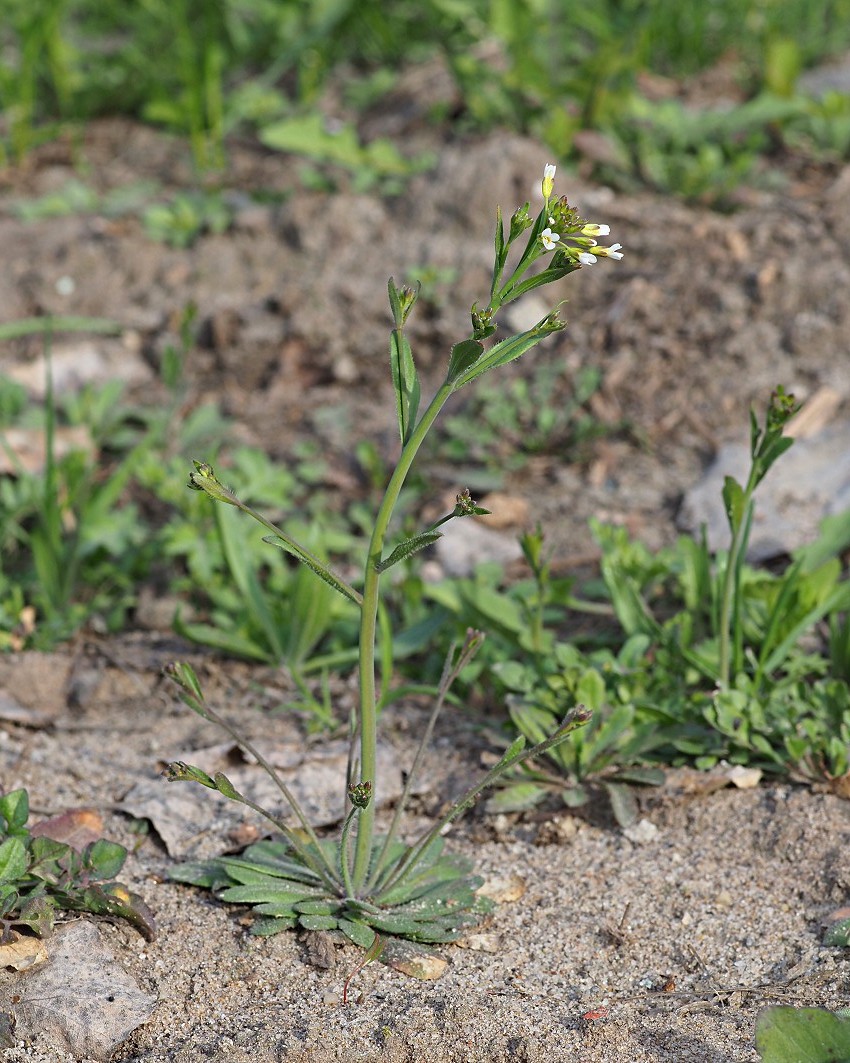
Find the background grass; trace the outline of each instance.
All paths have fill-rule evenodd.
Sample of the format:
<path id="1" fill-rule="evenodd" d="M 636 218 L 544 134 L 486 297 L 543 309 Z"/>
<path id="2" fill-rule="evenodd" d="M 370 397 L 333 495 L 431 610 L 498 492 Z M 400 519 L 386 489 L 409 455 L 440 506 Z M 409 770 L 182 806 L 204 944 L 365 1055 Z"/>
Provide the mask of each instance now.
<path id="1" fill-rule="evenodd" d="M 718 198 L 752 175 L 758 157 L 780 149 L 846 159 L 850 144 L 850 103 L 837 92 L 815 100 L 796 95 L 799 72 L 850 47 L 850 0 L 597 0 L 589 5 L 552 0 L 271 0 L 4 0 L 5 17 L 0 23 L 0 141 L 7 158 L 18 159 L 64 123 L 81 124 L 101 114 L 123 114 L 161 125 L 189 137 L 199 170 L 223 166 L 227 136 L 238 130 L 279 146 L 290 146 L 296 129 L 295 150 L 326 152 L 321 131 L 303 121 L 327 109 L 325 92 L 332 83 L 352 117 L 392 90 L 400 71 L 441 57 L 454 79 L 458 98 L 451 106 L 434 104 L 432 120 L 463 130 L 507 127 L 537 135 L 564 162 L 575 156 L 583 131 L 604 132 L 609 142 L 592 160 L 607 179 L 631 180 L 687 195 Z M 758 101 L 742 121 L 708 91 L 695 112 L 682 106 L 680 82 L 725 63 L 727 85 L 739 102 Z M 368 157 L 354 160 L 365 167 L 382 163 Z"/>

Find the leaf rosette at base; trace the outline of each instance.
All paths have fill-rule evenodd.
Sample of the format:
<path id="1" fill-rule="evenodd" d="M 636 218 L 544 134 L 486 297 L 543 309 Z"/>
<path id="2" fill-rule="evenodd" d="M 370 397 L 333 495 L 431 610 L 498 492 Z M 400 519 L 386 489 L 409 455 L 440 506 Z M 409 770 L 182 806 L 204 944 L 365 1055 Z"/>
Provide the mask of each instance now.
<path id="1" fill-rule="evenodd" d="M 493 901 L 476 893 L 484 880 L 471 874 L 471 864 L 463 857 L 443 853 L 444 839 L 438 839 L 401 883 L 393 884 L 400 862 L 410 850 L 403 843 L 395 843 L 389 849 L 384 872 L 372 891 L 361 899 L 330 894 L 319 875 L 303 865 L 286 842 L 264 841 L 253 844 L 239 856 L 224 856 L 177 866 L 169 874 L 173 880 L 210 889 L 223 901 L 250 906 L 255 916 L 250 933 L 266 937 L 288 929 L 339 931 L 359 947 L 370 948 L 377 933 L 419 944 L 441 944 L 457 940 L 466 930 L 479 924 L 494 908 Z M 326 858 L 337 866 L 340 862 L 340 844 L 330 840 L 320 842 Z M 383 849 L 385 838 L 376 837 L 372 855 L 376 862 Z M 393 949 L 380 958 L 392 963 Z"/>

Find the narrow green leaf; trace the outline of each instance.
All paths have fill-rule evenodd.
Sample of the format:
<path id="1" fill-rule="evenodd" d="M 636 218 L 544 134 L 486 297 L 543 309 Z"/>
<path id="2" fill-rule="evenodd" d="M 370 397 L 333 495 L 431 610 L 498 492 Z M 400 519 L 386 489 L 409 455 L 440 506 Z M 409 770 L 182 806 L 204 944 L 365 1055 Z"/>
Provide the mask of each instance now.
<path id="1" fill-rule="evenodd" d="M 549 792 L 548 788 L 532 782 L 517 782 L 497 790 L 494 795 L 487 800 L 485 808 L 489 814 L 523 811 L 537 806 Z"/>
<path id="2" fill-rule="evenodd" d="M 293 928 L 297 925 L 297 919 L 295 916 L 289 917 L 281 916 L 283 917 L 268 917 L 256 919 L 251 926 L 250 932 L 252 936 L 269 937 Z"/>
<path id="3" fill-rule="evenodd" d="M 242 800 L 242 796 L 236 789 L 232 783 L 224 773 L 217 772 L 213 779 L 216 788 L 221 795 L 231 800 L 239 801 Z"/>
<path id="4" fill-rule="evenodd" d="M 294 906 L 297 911 L 301 914 L 308 915 L 313 915 L 328 916 L 332 915 L 339 906 L 339 901 L 333 899 L 328 897 L 313 897 L 296 902 Z"/>
<path id="5" fill-rule="evenodd" d="M 205 861 L 187 862 L 173 866 L 168 870 L 168 876 L 170 880 L 215 891 L 229 884 L 230 878 L 219 859 L 212 859 Z"/>
<path id="6" fill-rule="evenodd" d="M 333 930 L 338 928 L 338 918 L 334 916 L 315 915 L 305 914 L 298 917 L 298 923 L 303 929 L 316 931 L 323 930 Z"/>
<path id="7" fill-rule="evenodd" d="M 846 947 L 850 946 L 850 918 L 837 921 L 827 928 L 823 941 L 824 945 L 831 947 Z"/>
<path id="8" fill-rule="evenodd" d="M 621 828 L 627 828 L 637 821 L 639 814 L 639 808 L 634 792 L 627 786 L 609 782 L 603 782 L 604 789 L 606 790 L 614 817 Z"/>
<path id="9" fill-rule="evenodd" d="M 338 927 L 353 943 L 364 949 L 369 949 L 374 942 L 375 935 L 375 931 L 365 923 L 341 917 L 338 920 Z"/>
<path id="10" fill-rule="evenodd" d="M 214 512 L 219 539 L 232 577 L 253 620 L 263 632 L 269 652 L 275 661 L 283 661 L 283 649 L 279 627 L 272 613 L 267 596 L 258 579 L 255 570 L 247 559 L 248 555 L 244 545 L 244 534 L 241 515 L 229 508 L 216 506 Z"/>
<path id="11" fill-rule="evenodd" d="M 630 767 L 618 771 L 616 775 L 616 781 L 648 786 L 662 786 L 666 779 L 665 772 L 660 768 L 637 767 Z"/>
<path id="12" fill-rule="evenodd" d="M 392 380 L 396 398 L 397 414 L 402 447 L 406 444 L 415 425 L 421 393 L 420 384 L 410 344 L 403 332 L 398 328 L 392 331 L 390 341 L 390 353 Z"/>
<path id="13" fill-rule="evenodd" d="M 812 543 L 804 546 L 793 552 L 794 559 L 801 563 L 803 572 L 807 573 L 815 570 L 832 558 L 840 556 L 850 545 L 850 508 L 840 513 L 825 518 L 820 526 L 818 538 Z"/>
<path id="14" fill-rule="evenodd" d="M 428 531 L 406 540 L 397 546 L 388 557 L 375 563 L 375 571 L 382 572 L 417 552 L 431 545 L 442 537 L 440 532 Z"/>
<path id="15" fill-rule="evenodd" d="M 563 802 L 568 808 L 576 808 L 581 807 L 588 803 L 590 796 L 587 790 L 581 786 L 574 786 L 563 790 L 560 795 Z"/>
<path id="16" fill-rule="evenodd" d="M 293 904 L 284 900 L 273 902 L 267 902 L 255 905 L 252 909 L 252 913 L 264 916 L 271 916 L 278 919 L 287 919 L 291 920 L 293 925 L 298 920 L 298 913 L 294 908 Z"/>
<path id="17" fill-rule="evenodd" d="M 394 278 L 390 277 L 388 283 L 388 295 L 393 318 L 396 329 L 403 329 L 403 310 L 400 291 L 394 283 Z"/>
<path id="18" fill-rule="evenodd" d="M 307 898 L 316 897 L 315 891 L 287 884 L 268 884 L 255 883 L 249 884 L 230 886 L 220 891 L 218 895 L 223 900 L 234 903 L 251 904 L 274 903 L 295 905 L 300 902 L 305 902 Z"/>
<path id="19" fill-rule="evenodd" d="M 546 333 L 533 329 L 495 344 L 492 348 L 454 374 L 450 371 L 448 378 L 456 391 L 491 369 L 507 364 L 521 356 L 545 338 Z M 474 341 L 464 341 L 469 344 Z"/>
<path id="20" fill-rule="evenodd" d="M 325 582 L 345 597 L 359 605 L 363 603 L 361 596 L 339 580 L 326 568 L 309 555 L 297 549 L 295 545 L 283 539 L 277 535 L 271 534 L 263 537 L 263 541 L 275 546 L 296 557 Z"/>
<path id="21" fill-rule="evenodd" d="M 199 645 L 219 650 L 229 655 L 267 663 L 273 663 L 273 659 L 267 646 L 261 645 L 256 641 L 235 632 L 228 632 L 208 624 L 184 622 L 178 612 L 174 619 L 174 628 L 176 633 Z M 197 702 L 193 703 L 185 698 L 184 702 L 200 715 L 204 715 L 203 706 Z"/>
<path id="22" fill-rule="evenodd" d="M 740 526 L 744 518 L 745 498 L 744 491 L 740 484 L 731 476 L 725 476 L 723 485 L 722 496 L 728 521 L 733 534 Z"/>

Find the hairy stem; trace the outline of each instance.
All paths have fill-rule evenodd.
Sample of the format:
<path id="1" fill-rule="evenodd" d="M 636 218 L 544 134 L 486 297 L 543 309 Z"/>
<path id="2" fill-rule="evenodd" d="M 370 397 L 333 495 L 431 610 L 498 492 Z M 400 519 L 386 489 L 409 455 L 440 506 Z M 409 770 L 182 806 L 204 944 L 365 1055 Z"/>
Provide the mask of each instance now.
<path id="1" fill-rule="evenodd" d="M 375 566 L 381 561 L 388 526 L 403 485 L 417 452 L 440 411 L 452 392 L 452 386 L 447 381 L 440 388 L 419 421 L 402 451 L 377 514 L 367 556 L 361 610 L 359 673 L 360 697 L 360 780 L 372 782 L 374 798 L 359 818 L 353 882 L 355 891 L 362 889 L 368 873 L 372 850 L 375 811 L 378 801 L 376 772 L 377 710 L 375 683 L 375 651 L 380 582 L 380 573 Z"/>

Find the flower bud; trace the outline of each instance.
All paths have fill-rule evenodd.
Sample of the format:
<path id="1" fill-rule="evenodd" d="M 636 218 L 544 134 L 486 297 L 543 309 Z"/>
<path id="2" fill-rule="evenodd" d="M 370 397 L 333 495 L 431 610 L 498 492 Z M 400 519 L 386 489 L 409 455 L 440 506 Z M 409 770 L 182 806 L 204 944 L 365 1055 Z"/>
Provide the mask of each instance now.
<path id="1" fill-rule="evenodd" d="M 547 164 L 544 168 L 544 174 L 541 188 L 544 199 L 548 200 L 552 194 L 554 186 L 554 180 L 556 172 L 556 166 L 553 164 Z"/>
<path id="2" fill-rule="evenodd" d="M 211 466 L 207 463 L 194 460 L 195 472 L 190 474 L 187 486 L 191 489 L 204 492 L 215 500 L 234 505 L 240 504 L 233 493 L 223 486 L 217 478 Z"/>
<path id="3" fill-rule="evenodd" d="M 371 782 L 366 781 L 358 784 L 351 784 L 348 788 L 348 797 L 352 804 L 355 808 L 364 809 L 370 804 L 372 797 L 372 789 Z"/>

